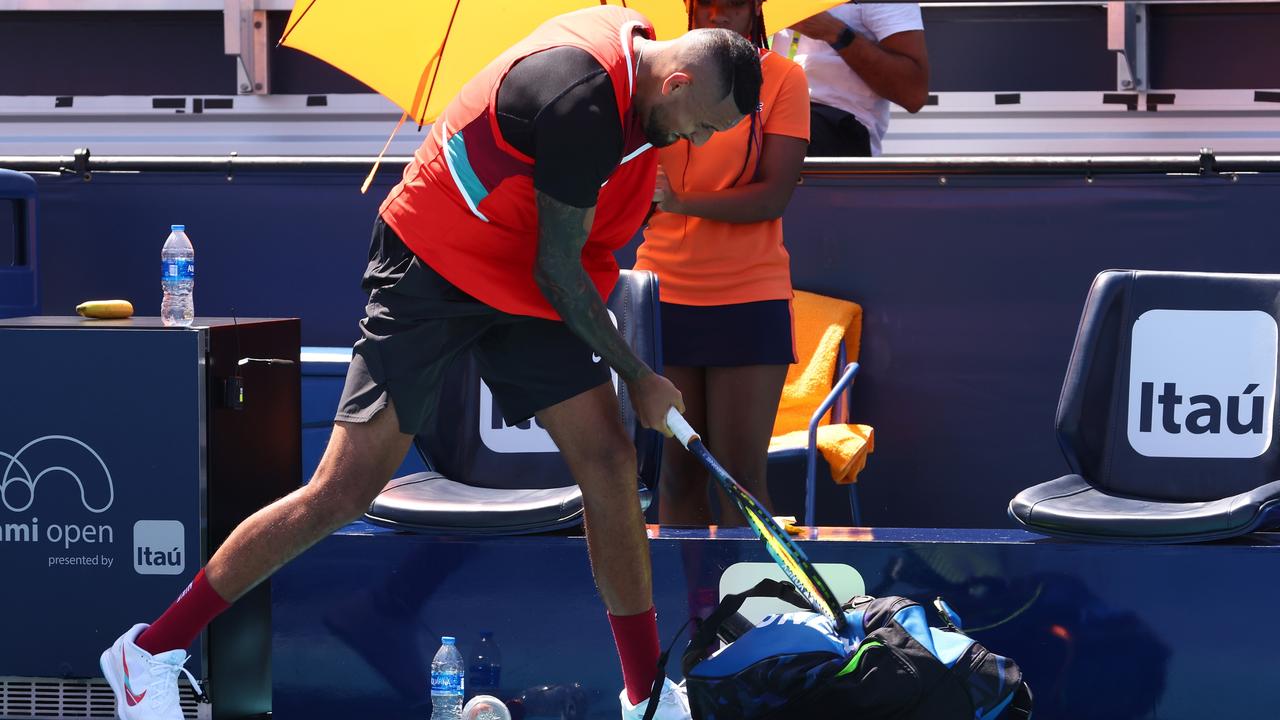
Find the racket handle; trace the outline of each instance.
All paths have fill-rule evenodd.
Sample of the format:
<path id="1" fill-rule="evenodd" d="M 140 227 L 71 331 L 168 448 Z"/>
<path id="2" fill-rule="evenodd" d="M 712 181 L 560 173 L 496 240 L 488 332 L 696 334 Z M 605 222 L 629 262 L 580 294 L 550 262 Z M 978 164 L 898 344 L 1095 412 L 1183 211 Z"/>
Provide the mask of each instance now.
<path id="1" fill-rule="evenodd" d="M 676 408 L 672 407 L 667 411 L 666 420 L 668 427 L 683 446 L 687 448 L 691 441 L 700 439 L 699 435 L 695 432 L 689 424 Z"/>

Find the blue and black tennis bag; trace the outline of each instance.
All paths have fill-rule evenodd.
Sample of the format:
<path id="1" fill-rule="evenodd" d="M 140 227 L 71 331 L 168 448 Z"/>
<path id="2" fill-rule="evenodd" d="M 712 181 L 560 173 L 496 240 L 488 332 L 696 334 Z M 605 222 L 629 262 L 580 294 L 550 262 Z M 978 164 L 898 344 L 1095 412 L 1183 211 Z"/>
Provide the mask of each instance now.
<path id="1" fill-rule="evenodd" d="M 749 597 L 776 597 L 803 608 L 810 607 L 790 583 L 765 580 L 746 592 L 727 596 L 693 635 L 682 661 L 693 720 L 777 720 L 825 718 L 857 720 L 1025 720 L 1032 716 L 1032 696 L 1016 663 L 989 650 L 962 633 L 958 616 L 940 599 L 934 605 L 943 627 L 931 627 L 924 607 L 904 597 L 857 597 L 844 606 L 847 627 L 840 633 L 826 616 L 807 611 L 770 616 L 754 627 L 736 612 Z M 707 651 L 718 638 L 735 638 L 726 648 L 707 658 Z"/>

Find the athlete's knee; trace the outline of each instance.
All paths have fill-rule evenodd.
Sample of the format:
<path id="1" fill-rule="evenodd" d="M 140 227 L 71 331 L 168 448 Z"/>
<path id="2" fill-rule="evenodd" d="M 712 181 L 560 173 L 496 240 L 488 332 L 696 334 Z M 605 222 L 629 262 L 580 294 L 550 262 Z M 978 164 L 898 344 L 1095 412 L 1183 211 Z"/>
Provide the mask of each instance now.
<path id="1" fill-rule="evenodd" d="M 366 513 L 377 494 L 376 492 L 360 492 L 352 491 L 344 496 L 337 504 L 333 519 L 339 523 L 344 525 L 359 519 Z"/>
<path id="2" fill-rule="evenodd" d="M 636 450 L 632 441 L 620 432 L 616 433 L 604 432 L 590 440 L 586 446 L 581 449 L 582 460 L 581 467 L 583 474 L 591 478 L 613 478 L 622 477 L 635 479 L 637 470 Z"/>
<path id="3" fill-rule="evenodd" d="M 386 483 L 363 482 L 357 478 L 326 474 L 324 467 L 317 472 L 308 488 L 309 492 L 308 502 L 311 514 L 324 525 L 330 527 L 339 527 L 362 517 L 382 487 Z M 350 469 L 344 469 L 344 474 L 350 473 Z"/>
<path id="4" fill-rule="evenodd" d="M 330 529 L 343 526 L 361 517 L 368 508 L 369 503 L 364 494 L 356 493 L 325 493 L 311 497 L 310 515 L 318 521 L 317 525 Z"/>

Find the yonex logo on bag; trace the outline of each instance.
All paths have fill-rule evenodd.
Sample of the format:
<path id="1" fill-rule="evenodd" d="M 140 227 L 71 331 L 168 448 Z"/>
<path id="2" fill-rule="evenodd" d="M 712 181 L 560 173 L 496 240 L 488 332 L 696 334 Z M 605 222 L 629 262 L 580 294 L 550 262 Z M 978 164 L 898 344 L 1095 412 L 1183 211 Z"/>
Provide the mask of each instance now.
<path id="1" fill-rule="evenodd" d="M 1277 373 L 1277 325 L 1269 314 L 1257 311 L 1152 310 L 1142 314 L 1133 326 L 1129 386 L 1127 435 L 1130 445 L 1140 454 L 1151 457 L 1250 458 L 1263 454 L 1271 445 Z"/>

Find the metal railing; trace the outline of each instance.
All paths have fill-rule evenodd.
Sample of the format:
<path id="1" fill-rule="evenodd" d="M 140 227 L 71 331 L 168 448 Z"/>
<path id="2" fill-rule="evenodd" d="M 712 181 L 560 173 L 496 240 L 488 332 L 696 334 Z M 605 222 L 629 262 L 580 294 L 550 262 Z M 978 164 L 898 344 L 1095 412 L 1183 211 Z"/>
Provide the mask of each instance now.
<path id="1" fill-rule="evenodd" d="M 890 158 L 808 158 L 804 163 L 804 175 L 811 176 L 859 174 L 910 175 L 1013 175 L 1196 174 L 1200 175 L 1280 172 L 1280 155 L 1228 154 L 1218 155 L 1205 148 L 1199 154 L 1142 156 L 1047 156 L 966 157 L 902 156 Z M 93 156 L 86 149 L 67 156 L 0 156 L 0 168 L 36 173 L 56 173 L 81 176 L 88 181 L 96 173 L 129 172 L 226 173 L 229 179 L 241 173 L 291 171 L 338 172 L 366 172 L 374 163 L 374 157 L 272 156 Z M 411 158 L 404 156 L 383 158 L 383 165 L 394 167 L 408 163 Z"/>

